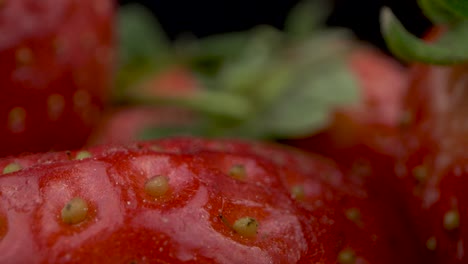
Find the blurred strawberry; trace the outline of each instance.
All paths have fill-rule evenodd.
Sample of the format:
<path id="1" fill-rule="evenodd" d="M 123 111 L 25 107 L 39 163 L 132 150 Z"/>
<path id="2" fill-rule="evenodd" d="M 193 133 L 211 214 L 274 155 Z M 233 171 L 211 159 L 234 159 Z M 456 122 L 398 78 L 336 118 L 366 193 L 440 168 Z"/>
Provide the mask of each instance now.
<path id="1" fill-rule="evenodd" d="M 144 137 L 145 132 L 149 129 L 154 128 L 158 131 L 160 137 L 172 135 L 195 122 L 195 113 L 184 108 L 167 105 L 152 106 L 144 105 L 124 105 L 122 106 L 110 106 L 105 112 L 99 124 L 93 133 L 87 144 L 92 145 L 107 143 L 128 143 Z M 182 98 L 194 96 L 200 89 L 199 85 L 195 77 L 187 70 L 181 67 L 174 66 L 160 71 L 153 76 L 146 79 L 140 84 L 139 91 L 147 95 L 151 98 L 160 98 L 176 100 Z"/>
<path id="2" fill-rule="evenodd" d="M 97 1 L 55 0 L 40 1 L 28 0 L 3 1 L 0 8 L 0 30 L 2 34 L 0 41 L 0 84 L 2 95 L 0 99 L 0 131 L 1 145 L 0 156 L 28 152 L 44 151 L 55 149 L 76 148 L 83 145 L 97 122 L 112 80 L 114 49 L 114 34 L 113 24 L 114 2 L 110 0 Z"/>
<path id="3" fill-rule="evenodd" d="M 464 64 L 449 66 L 439 66 L 423 64 L 414 64 L 411 69 L 411 80 L 408 92 L 405 98 L 404 113 L 404 121 L 402 125 L 403 141 L 406 147 L 405 155 L 400 157 L 397 164 L 397 172 L 400 179 L 401 195 L 406 198 L 407 210 L 413 222 L 413 228 L 419 235 L 419 245 L 424 248 L 426 253 L 431 259 L 428 263 L 466 263 L 468 259 L 466 252 L 468 252 L 468 204 L 466 192 L 463 187 L 468 185 L 468 156 L 466 150 L 468 143 L 468 108 L 466 103 L 468 99 L 468 66 Z M 445 33 L 441 28 L 434 28 L 426 38 L 429 42 L 436 40 Z"/>
<path id="4" fill-rule="evenodd" d="M 158 131 L 161 137 L 173 135 L 178 132 L 183 128 L 195 121 L 195 115 L 188 110 L 175 107 L 165 106 L 156 107 L 150 106 L 130 106 L 108 109 L 104 114 L 99 125 L 98 125 L 88 143 L 88 145 L 94 145 L 112 143 L 128 143 L 144 137 L 147 130 L 152 128 Z"/>
<path id="5" fill-rule="evenodd" d="M 468 27 L 466 23 L 468 16 L 468 6 L 445 0 L 444 5 L 431 1 L 420 1 L 421 9 L 436 25 L 422 41 L 407 31 L 390 10 L 386 9 L 382 11 L 382 31 L 389 47 L 399 58 L 413 63 L 411 68 L 409 88 L 404 101 L 404 112 L 401 127 L 402 140 L 406 149 L 396 162 L 396 172 L 400 182 L 398 195 L 405 198 L 407 210 L 419 239 L 418 246 L 424 248 L 428 259 L 425 263 L 467 263 L 468 217 L 467 211 L 468 205 L 466 192 L 463 187 L 468 184 L 468 156 L 466 150 L 468 143 L 468 108 L 466 103 L 468 99 L 468 50 L 465 43 L 468 38 Z"/>

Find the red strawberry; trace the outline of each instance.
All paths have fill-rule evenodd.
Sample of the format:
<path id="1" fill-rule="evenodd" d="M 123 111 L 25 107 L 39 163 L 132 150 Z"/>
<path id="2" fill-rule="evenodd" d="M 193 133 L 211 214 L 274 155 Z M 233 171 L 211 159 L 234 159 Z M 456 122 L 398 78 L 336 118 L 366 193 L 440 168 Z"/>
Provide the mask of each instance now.
<path id="1" fill-rule="evenodd" d="M 286 143 L 310 152 L 315 152 L 333 158 L 349 175 L 358 174 L 364 176 L 364 183 L 371 199 L 378 200 L 399 214 L 402 219 L 407 218 L 402 214 L 404 201 L 394 194 L 397 183 L 394 170 L 396 157 L 402 153 L 403 147 L 399 134 L 399 123 L 403 107 L 402 103 L 408 77 L 403 67 L 393 59 L 374 49 L 362 48 L 354 52 L 349 62 L 350 68 L 359 81 L 363 100 L 353 108 L 348 107 L 337 111 L 330 125 L 320 133 L 296 140 L 287 140 Z"/>
<path id="2" fill-rule="evenodd" d="M 287 142 L 301 148 L 331 156 L 341 162 L 347 163 L 351 161 L 350 157 L 356 157 L 356 151 L 362 152 L 363 148 L 368 148 L 378 153 L 392 154 L 396 151 L 394 142 L 402 111 L 402 100 L 405 92 L 407 81 L 407 74 L 403 67 L 394 60 L 375 49 L 367 47 L 363 47 L 354 51 L 349 61 L 349 67 L 358 81 L 362 97 L 361 102 L 354 106 L 341 109 L 336 112 L 329 126 L 316 135 L 310 136 L 297 140 Z"/>
<path id="3" fill-rule="evenodd" d="M 378 211 L 357 183 L 348 183 L 333 163 L 317 156 L 310 156 L 277 146 L 236 141 L 182 138 L 139 143 L 132 146 L 102 146 L 79 152 L 66 152 L 39 154 L 0 160 L 0 166 L 5 172 L 0 178 L 0 253 L 0 262 L 17 263 L 22 262 L 115 263 L 309 263 L 416 263 L 409 237 L 393 242 L 390 238 L 399 236 L 402 232 L 392 234 L 396 216 Z"/>
<path id="4" fill-rule="evenodd" d="M 161 130 L 168 128 L 169 129 L 179 126 L 185 126 L 195 122 L 195 113 L 181 107 L 160 105 L 156 106 L 150 106 L 138 105 L 136 106 L 125 106 L 109 108 L 105 112 L 99 124 L 88 141 L 88 145 L 93 145 L 106 143 L 128 143 L 139 139 L 147 129 L 154 128 Z M 161 100 L 175 100 L 195 95 L 200 89 L 198 82 L 194 75 L 188 70 L 182 67 L 173 66 L 157 73 L 143 81 L 138 86 L 133 88 L 138 91 L 149 97 L 153 96 Z"/>
<path id="5" fill-rule="evenodd" d="M 134 107 L 124 107 L 109 109 L 106 111 L 100 123 L 93 133 L 87 144 L 91 146 L 99 144 L 118 143 L 130 143 L 142 137 L 147 129 L 154 128 L 161 130 L 161 135 L 166 135 L 171 133 L 171 129 L 178 126 L 184 126 L 194 121 L 194 114 L 187 110 L 174 107 L 163 107 L 165 106 L 155 107 L 138 106 Z M 168 131 L 162 131 L 162 130 L 168 129 Z M 166 134 L 162 132 L 167 132 Z"/>
<path id="6" fill-rule="evenodd" d="M 419 234 L 419 243 L 426 251 L 434 263 L 466 263 L 468 259 L 468 202 L 466 192 L 464 187 L 468 185 L 468 156 L 466 150 L 468 143 L 468 108 L 466 104 L 468 97 L 468 65 L 444 66 L 446 67 L 417 64 L 412 67 L 410 88 L 405 99 L 405 121 L 402 125 L 403 139 L 407 148 L 406 154 L 400 158 L 396 168 L 401 180 L 401 188 L 407 200 L 408 211 L 413 221 L 414 228 Z M 437 38 L 442 32 L 438 27 L 429 33 L 429 39 Z"/>
<path id="7" fill-rule="evenodd" d="M 76 148 L 83 145 L 97 121 L 110 84 L 113 65 L 113 24 L 114 2 L 110 0 L 97 1 L 57 0 L 38 1 L 30 0 L 17 0 L 13 1 L 2 1 L 0 9 L 0 30 L 2 34 L 0 41 L 0 84 L 2 95 L 0 102 L 0 135 L 2 147 L 0 151 L 0 156 L 25 152 L 46 151 L 52 149 Z"/>

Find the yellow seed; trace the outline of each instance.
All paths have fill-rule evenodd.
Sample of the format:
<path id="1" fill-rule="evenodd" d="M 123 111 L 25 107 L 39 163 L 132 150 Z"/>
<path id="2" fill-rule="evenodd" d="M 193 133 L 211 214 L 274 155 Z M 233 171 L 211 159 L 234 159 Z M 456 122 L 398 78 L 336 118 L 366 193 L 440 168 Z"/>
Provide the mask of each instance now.
<path id="1" fill-rule="evenodd" d="M 428 173 L 429 174 L 427 166 L 423 165 L 420 165 L 413 168 L 412 173 L 415 178 L 420 182 L 424 182 L 428 177 Z"/>
<path id="2" fill-rule="evenodd" d="M 295 185 L 297 186 L 293 186 L 291 190 L 292 197 L 297 200 L 301 200 L 301 201 L 305 199 L 305 191 L 303 186 L 301 185 Z"/>
<path id="3" fill-rule="evenodd" d="M 163 195 L 166 194 L 169 189 L 169 180 L 167 177 L 163 176 L 155 176 L 147 181 L 144 187 L 145 192 L 149 195 L 154 197 L 158 197 Z"/>
<path id="4" fill-rule="evenodd" d="M 67 224 L 77 224 L 85 220 L 87 216 L 88 210 L 88 205 L 85 200 L 82 199 L 78 197 L 74 197 L 76 198 L 71 199 L 64 207 L 61 212 L 62 221 Z"/>
<path id="5" fill-rule="evenodd" d="M 16 50 L 15 57 L 16 55 L 16 61 L 18 65 L 26 65 L 31 63 L 33 59 L 33 54 L 31 50 L 28 48 L 24 47 Z"/>
<path id="6" fill-rule="evenodd" d="M 413 118 L 413 113 L 411 111 L 407 110 L 408 111 L 404 111 L 400 118 L 399 123 L 400 121 L 400 126 L 405 127 L 409 126 L 413 121 L 414 117 Z"/>
<path id="7" fill-rule="evenodd" d="M 431 237 L 426 241 L 426 245 L 427 249 L 428 249 L 432 251 L 434 251 L 436 249 L 437 245 L 437 241 L 435 237 L 433 236 Z"/>
<path id="8" fill-rule="evenodd" d="M 444 228 L 449 231 L 451 231 L 459 227 L 460 221 L 460 217 L 458 211 L 454 210 L 453 210 L 446 212 L 446 214 L 444 215 L 443 224 Z"/>
<path id="9" fill-rule="evenodd" d="M 26 115 L 26 111 L 24 108 L 20 107 L 15 107 L 10 110 L 10 111 L 8 115 L 8 127 L 11 132 L 16 133 L 24 132 L 25 128 Z"/>
<path id="10" fill-rule="evenodd" d="M 234 231 L 243 236 L 248 237 L 252 237 L 256 235 L 257 233 L 258 228 L 259 224 L 258 224 L 257 220 L 251 217 L 244 217 L 235 221 L 232 227 Z"/>
<path id="11" fill-rule="evenodd" d="M 58 119 L 61 116 L 65 109 L 65 100 L 63 96 L 58 94 L 51 94 L 47 99 L 47 105 L 48 115 L 50 119 L 54 121 Z"/>
<path id="12" fill-rule="evenodd" d="M 343 249 L 339 254 L 337 259 L 339 264 L 352 264 L 356 263 L 356 257 L 355 252 L 351 249 Z"/>
<path id="13" fill-rule="evenodd" d="M 18 171 L 22 169 L 21 165 L 20 165 L 16 163 L 11 163 L 6 166 L 5 166 L 3 170 L 3 174 L 13 173 L 14 172 Z"/>
<path id="14" fill-rule="evenodd" d="M 246 175 L 246 170 L 244 165 L 238 164 L 233 166 L 232 166 L 229 171 L 229 176 L 237 180 L 245 180 L 247 173 Z"/>
<path id="15" fill-rule="evenodd" d="M 356 223 L 360 221 L 361 219 L 361 214 L 359 209 L 357 208 L 351 208 L 347 210 L 346 210 L 345 214 L 348 219 Z"/>
<path id="16" fill-rule="evenodd" d="M 90 152 L 86 151 L 81 151 L 77 153 L 75 159 L 77 160 L 81 160 L 92 157 L 92 154 Z"/>
<path id="17" fill-rule="evenodd" d="M 87 107 L 91 104 L 91 96 L 88 91 L 84 90 L 79 90 L 75 92 L 73 96 L 73 102 L 75 111 L 79 111 Z M 77 77 L 76 77 L 76 78 L 80 79 Z"/>

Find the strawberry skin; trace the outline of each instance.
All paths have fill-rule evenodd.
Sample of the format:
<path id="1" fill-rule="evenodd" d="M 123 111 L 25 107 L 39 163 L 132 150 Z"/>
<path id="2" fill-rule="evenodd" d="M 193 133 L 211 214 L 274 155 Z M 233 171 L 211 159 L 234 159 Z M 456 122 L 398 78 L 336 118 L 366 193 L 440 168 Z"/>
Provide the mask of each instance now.
<path id="1" fill-rule="evenodd" d="M 187 110 L 169 106 L 136 106 L 132 107 L 117 107 L 106 109 L 100 122 L 86 144 L 92 146 L 99 144 L 107 144 L 111 143 L 126 144 L 137 140 L 142 136 L 146 129 L 152 128 L 156 128 L 160 129 L 169 128 L 191 124 L 196 118 L 194 114 Z"/>
<path id="2" fill-rule="evenodd" d="M 274 145 L 228 140 L 212 140 L 189 138 L 174 138 L 158 141 L 140 142 L 126 147 L 117 145 L 100 146 L 84 151 L 60 152 L 13 157 L 0 160 L 0 167 L 5 172 L 0 178 L 0 250 L 0 262 L 11 263 L 25 262 L 30 263 L 56 262 L 79 263 L 127 263 L 131 262 L 148 263 L 312 263 L 374 263 L 415 263 L 410 246 L 395 255 L 392 247 L 388 247 L 388 235 L 398 221 L 376 213 L 357 183 L 347 183 L 334 163 L 322 157 L 309 155 Z M 359 213 L 348 214 L 350 208 Z"/>
<path id="3" fill-rule="evenodd" d="M 405 110 L 406 122 L 402 124 L 403 139 L 407 149 L 397 165 L 403 192 L 406 196 L 408 211 L 414 221 L 414 228 L 419 234 L 420 244 L 431 258 L 432 263 L 466 263 L 468 259 L 467 255 L 468 249 L 468 217 L 467 210 L 468 202 L 465 188 L 468 183 L 468 156 L 466 150 L 468 143 L 468 108 L 466 103 L 468 98 L 468 67 L 464 65 L 445 67 L 422 65 L 414 65 L 412 69 L 412 79 L 405 103 Z"/>
<path id="4" fill-rule="evenodd" d="M 105 110 L 101 120 L 87 143 L 89 145 L 116 143 L 129 143 L 141 138 L 141 136 L 147 129 L 156 128 L 160 129 L 189 126 L 197 120 L 196 114 L 192 111 L 179 106 L 167 106 L 163 104 L 162 105 L 152 106 L 139 105 L 135 106 L 122 106 L 110 107 Z M 163 100 L 168 100 L 179 99 L 194 96 L 201 90 L 200 85 L 194 74 L 187 69 L 181 66 L 172 66 L 159 71 L 145 80 L 137 87 L 132 87 L 147 96 L 154 96 Z"/>
<path id="5" fill-rule="evenodd" d="M 0 8 L 0 29 L 2 33 L 0 40 L 0 88 L 2 95 L 0 102 L 0 136 L 2 145 L 0 156 L 17 154 L 23 152 L 33 152 L 82 147 L 97 121 L 112 79 L 114 34 L 113 29 L 114 2 L 110 0 L 99 1 L 51 0 L 44 1 L 24 0 L 16 1 L 3 1 Z"/>

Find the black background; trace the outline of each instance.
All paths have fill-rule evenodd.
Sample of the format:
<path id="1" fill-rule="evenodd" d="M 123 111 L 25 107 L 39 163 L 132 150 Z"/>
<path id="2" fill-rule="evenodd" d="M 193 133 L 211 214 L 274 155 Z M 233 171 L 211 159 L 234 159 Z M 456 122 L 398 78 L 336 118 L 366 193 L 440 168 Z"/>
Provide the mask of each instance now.
<path id="1" fill-rule="evenodd" d="M 213 34 L 248 29 L 259 24 L 267 24 L 282 28 L 286 15 L 290 9 L 299 0 L 239 0 L 235 1 L 229 0 L 210 1 L 204 0 L 120 0 L 120 4 L 132 2 L 138 2 L 150 8 L 157 17 L 168 35 L 173 39 L 183 33 L 190 33 L 200 37 Z M 380 34 L 378 15 L 382 6 L 387 6 L 391 8 L 409 30 L 417 35 L 423 34 L 431 24 L 424 17 L 419 9 L 415 0 L 328 0 L 333 2 L 334 9 L 328 20 L 327 24 L 333 26 L 342 26 L 352 29 L 360 39 L 368 41 L 385 50 L 386 49 Z"/>

